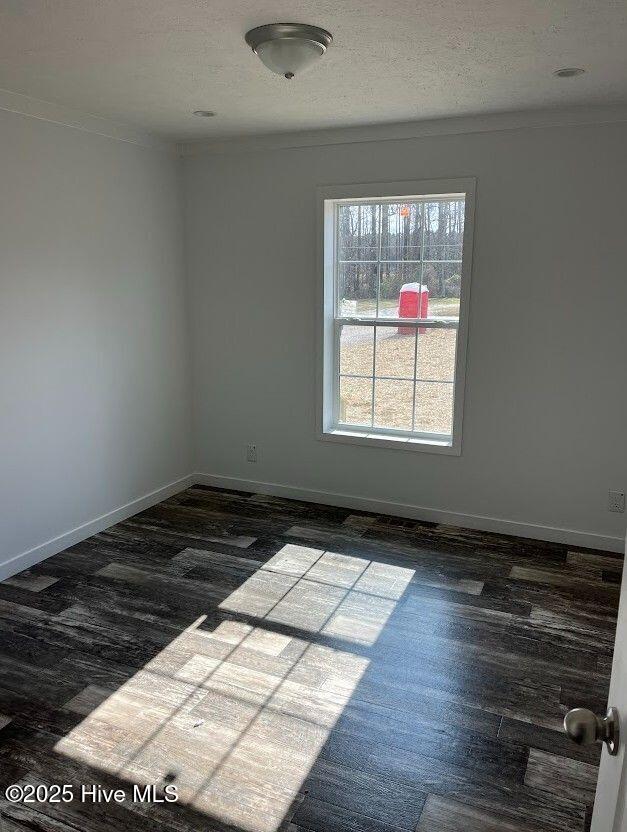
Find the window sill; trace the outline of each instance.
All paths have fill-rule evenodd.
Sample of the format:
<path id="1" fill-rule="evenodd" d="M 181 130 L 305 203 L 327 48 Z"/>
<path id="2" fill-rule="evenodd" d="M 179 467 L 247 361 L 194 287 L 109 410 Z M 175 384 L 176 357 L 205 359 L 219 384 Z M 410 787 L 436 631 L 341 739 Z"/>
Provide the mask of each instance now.
<path id="1" fill-rule="evenodd" d="M 415 437 L 384 435 L 348 429 L 330 429 L 319 434 L 319 440 L 347 444 L 355 444 L 373 447 L 457 456 L 461 456 L 461 447 L 452 441 Z"/>

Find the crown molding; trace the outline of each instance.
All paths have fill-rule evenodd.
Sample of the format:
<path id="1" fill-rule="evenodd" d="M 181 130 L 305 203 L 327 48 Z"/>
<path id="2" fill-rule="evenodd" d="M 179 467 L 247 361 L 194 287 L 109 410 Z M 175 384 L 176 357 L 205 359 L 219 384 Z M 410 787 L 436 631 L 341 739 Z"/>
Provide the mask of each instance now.
<path id="1" fill-rule="evenodd" d="M 627 122 L 627 104 L 616 105 L 562 108 L 499 113 L 431 120 L 296 132 L 268 134 L 198 141 L 184 141 L 178 143 L 178 153 L 184 157 L 193 157 L 206 154 L 240 153 L 358 143 L 404 140 L 427 137 L 536 128 L 559 127 Z"/>
<path id="2" fill-rule="evenodd" d="M 117 140 L 161 151 L 172 152 L 176 151 L 176 146 L 160 139 L 150 133 L 91 114 L 9 91 L 0 89 L 0 110 L 6 111 Z"/>

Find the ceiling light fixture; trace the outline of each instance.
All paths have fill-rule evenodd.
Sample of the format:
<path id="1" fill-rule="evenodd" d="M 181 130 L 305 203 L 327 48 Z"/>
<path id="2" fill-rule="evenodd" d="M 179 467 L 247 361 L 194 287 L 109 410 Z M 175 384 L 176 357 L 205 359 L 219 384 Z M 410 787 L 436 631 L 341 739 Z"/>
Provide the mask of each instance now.
<path id="1" fill-rule="evenodd" d="M 258 56 L 264 65 L 273 72 L 290 79 L 301 73 L 323 55 L 333 39 L 332 35 L 327 31 L 318 27 L 305 24 L 287 23 L 274 23 L 261 26 L 248 31 L 245 36 L 246 42 Z"/>
<path id="2" fill-rule="evenodd" d="M 584 68 L 568 67 L 566 68 L 558 69 L 553 73 L 556 77 L 563 78 L 569 78 L 577 76 L 585 73 Z"/>
<path id="3" fill-rule="evenodd" d="M 192 112 L 196 116 L 208 118 L 213 117 L 217 114 L 213 111 L 205 110 L 196 110 Z"/>

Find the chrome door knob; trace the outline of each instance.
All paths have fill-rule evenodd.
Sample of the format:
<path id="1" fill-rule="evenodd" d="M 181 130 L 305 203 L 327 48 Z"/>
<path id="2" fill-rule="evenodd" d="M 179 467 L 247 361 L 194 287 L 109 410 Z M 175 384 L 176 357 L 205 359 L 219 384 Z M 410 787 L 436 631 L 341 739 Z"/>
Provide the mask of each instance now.
<path id="1" fill-rule="evenodd" d="M 564 719 L 564 730 L 569 738 L 579 745 L 587 745 L 604 741 L 610 754 L 615 756 L 618 752 L 619 740 L 619 720 L 617 708 L 609 708 L 605 717 L 601 718 L 588 709 L 582 708 L 575 708 L 567 713 Z"/>

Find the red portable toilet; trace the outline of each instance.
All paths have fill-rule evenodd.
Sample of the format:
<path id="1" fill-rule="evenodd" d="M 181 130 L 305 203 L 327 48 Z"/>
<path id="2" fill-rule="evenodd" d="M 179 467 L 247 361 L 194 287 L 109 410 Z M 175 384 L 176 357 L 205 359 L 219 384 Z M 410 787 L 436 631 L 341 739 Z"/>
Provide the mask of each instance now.
<path id="1" fill-rule="evenodd" d="M 399 296 L 398 315 L 399 318 L 428 318 L 428 308 L 429 292 L 427 286 L 418 282 L 410 282 L 402 285 Z M 399 327 L 397 331 L 400 334 L 412 334 L 414 330 L 409 327 Z M 426 331 L 424 327 L 420 327 L 418 331 L 423 334 Z"/>

